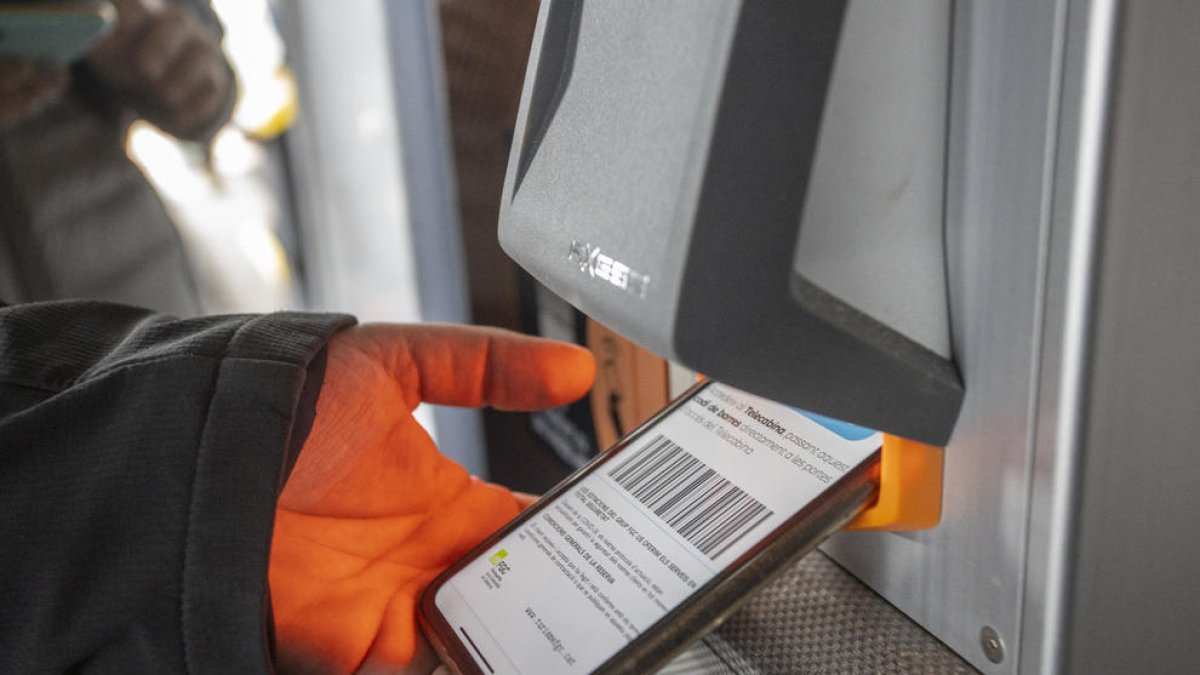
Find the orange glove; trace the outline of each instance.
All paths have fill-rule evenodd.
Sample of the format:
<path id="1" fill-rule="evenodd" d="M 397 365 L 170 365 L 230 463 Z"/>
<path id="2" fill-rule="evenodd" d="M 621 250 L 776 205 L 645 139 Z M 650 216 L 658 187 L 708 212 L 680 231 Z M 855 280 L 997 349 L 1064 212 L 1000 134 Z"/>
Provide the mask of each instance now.
<path id="1" fill-rule="evenodd" d="M 595 368 L 590 352 L 574 346 L 499 330 L 457 326 L 366 325 L 338 333 L 329 344 L 327 367 L 314 425 L 278 503 L 269 577 L 275 618 L 278 666 L 284 671 L 345 673 L 355 671 L 429 673 L 437 663 L 415 624 L 415 608 L 420 592 L 435 575 L 517 514 L 526 502 L 504 488 L 470 477 L 463 468 L 443 456 L 411 413 L 420 402 L 530 410 L 561 405 L 582 396 L 591 385 Z"/>

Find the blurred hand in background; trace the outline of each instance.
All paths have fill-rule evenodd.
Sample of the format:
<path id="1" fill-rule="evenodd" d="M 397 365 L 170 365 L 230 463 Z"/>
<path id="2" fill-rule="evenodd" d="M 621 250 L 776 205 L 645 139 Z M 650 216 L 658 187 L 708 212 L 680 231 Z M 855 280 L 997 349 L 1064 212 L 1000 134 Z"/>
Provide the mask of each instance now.
<path id="1" fill-rule="evenodd" d="M 221 48 L 219 30 L 200 18 L 199 14 L 186 4 L 167 0 L 111 0 L 118 13 L 117 27 L 87 57 L 88 64 L 100 80 L 139 114 L 166 132 L 183 139 L 199 140 L 211 133 L 226 117 L 233 98 L 234 76 Z"/>

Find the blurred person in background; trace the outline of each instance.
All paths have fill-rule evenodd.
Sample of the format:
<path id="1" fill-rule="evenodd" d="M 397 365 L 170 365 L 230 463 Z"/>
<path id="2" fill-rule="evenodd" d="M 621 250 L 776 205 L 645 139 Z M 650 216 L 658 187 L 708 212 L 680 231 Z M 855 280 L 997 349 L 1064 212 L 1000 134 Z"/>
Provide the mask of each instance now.
<path id="1" fill-rule="evenodd" d="M 411 413 L 421 402 L 527 410 L 562 405 L 585 394 L 594 377 L 595 363 L 583 348 L 492 329 L 446 326 L 353 325 L 352 317 L 293 313 L 174 319 L 199 312 L 179 242 L 161 205 L 123 150 L 129 120 L 141 116 L 176 136 L 204 141 L 228 118 L 234 82 L 219 46 L 220 30 L 205 5 L 122 0 L 117 31 L 66 74 L 8 62 L 0 73 L 0 301 L 0 343 L 0 542 L 0 672 L 429 672 L 438 664 L 413 621 L 417 597 L 432 577 L 525 507 L 529 499 L 475 478 L 443 456 Z M 75 297 L 105 299 L 158 311 L 94 301 L 40 302 Z"/>
<path id="2" fill-rule="evenodd" d="M 206 143 L 229 118 L 236 91 L 233 73 L 221 48 L 221 28 L 209 5 L 201 0 L 112 0 L 118 16 L 117 26 L 87 56 L 67 69 L 50 68 L 17 60 L 0 61 L 0 299 L 10 303 L 71 298 L 91 298 L 141 306 L 180 316 L 196 316 L 202 309 L 180 238 L 158 196 L 126 154 L 125 139 L 130 123 L 140 118 L 181 139 Z"/>

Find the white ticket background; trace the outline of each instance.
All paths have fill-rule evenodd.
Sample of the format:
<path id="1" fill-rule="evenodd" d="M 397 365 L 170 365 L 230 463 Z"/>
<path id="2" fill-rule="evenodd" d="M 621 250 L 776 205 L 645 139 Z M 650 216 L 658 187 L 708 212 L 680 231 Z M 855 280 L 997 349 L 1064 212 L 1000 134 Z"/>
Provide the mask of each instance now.
<path id="1" fill-rule="evenodd" d="M 435 596 L 437 605 L 485 673 L 589 673 L 848 472 L 869 457 L 883 442 L 879 433 L 830 421 L 715 383 L 701 391 L 603 465 L 455 575 Z"/>

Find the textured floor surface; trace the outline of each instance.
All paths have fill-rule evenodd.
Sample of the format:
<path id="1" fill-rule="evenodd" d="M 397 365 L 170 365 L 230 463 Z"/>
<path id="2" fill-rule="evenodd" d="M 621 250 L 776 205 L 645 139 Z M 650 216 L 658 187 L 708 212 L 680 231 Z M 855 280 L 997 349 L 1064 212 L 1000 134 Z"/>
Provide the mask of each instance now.
<path id="1" fill-rule="evenodd" d="M 955 673 L 974 673 L 978 672 L 935 638 L 823 554 L 815 551 L 762 591 L 724 623 L 717 633 L 762 673 Z"/>

